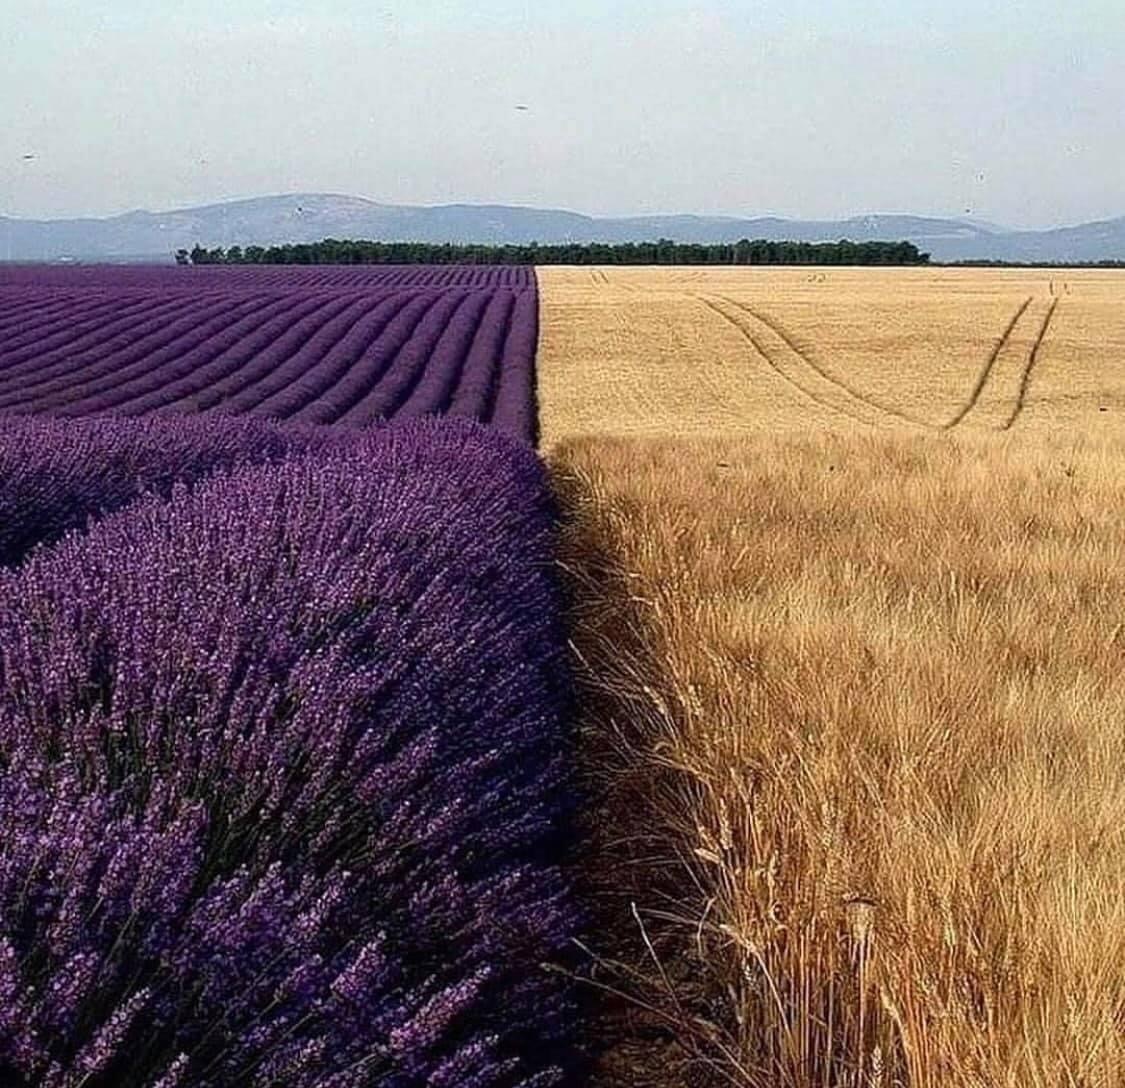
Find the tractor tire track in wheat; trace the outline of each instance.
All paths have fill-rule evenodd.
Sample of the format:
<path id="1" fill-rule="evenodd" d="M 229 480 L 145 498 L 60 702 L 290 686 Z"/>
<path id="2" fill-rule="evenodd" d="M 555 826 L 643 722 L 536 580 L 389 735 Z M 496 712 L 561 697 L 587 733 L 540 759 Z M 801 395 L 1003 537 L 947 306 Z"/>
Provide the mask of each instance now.
<path id="1" fill-rule="evenodd" d="M 934 424 L 879 401 L 832 374 L 824 367 L 816 362 L 797 342 L 784 326 L 774 318 L 726 296 L 720 296 L 728 303 L 759 322 L 776 335 L 799 362 L 813 372 L 817 378 L 839 390 L 844 396 L 867 407 L 876 413 L 888 415 L 913 425 L 933 429 Z"/>
<path id="2" fill-rule="evenodd" d="M 1044 317 L 1022 373 L 1017 395 L 1011 413 L 1003 425 L 1001 430 L 1010 430 L 1024 410 L 1032 376 L 1042 347 L 1054 317 L 1060 301 L 1058 297 L 1054 297 Z"/>
<path id="3" fill-rule="evenodd" d="M 949 430 L 961 424 L 966 417 L 975 409 L 1001 355 L 1019 323 L 1033 302 L 1033 297 L 1029 295 L 1018 308 L 994 346 L 980 372 L 968 399 L 955 415 L 943 425 L 943 429 Z"/>
<path id="4" fill-rule="evenodd" d="M 699 300 L 737 330 L 776 375 L 809 399 L 828 410 L 868 425 L 878 425 L 893 417 L 916 426 L 928 427 L 932 425 L 874 402 L 841 382 L 815 363 L 797 346 L 792 337 L 774 322 L 748 307 L 725 296 L 696 295 Z M 748 319 L 781 343 L 781 350 L 767 348 L 762 336 L 753 332 Z M 734 315 L 726 310 L 723 304 L 733 309 Z"/>
<path id="5" fill-rule="evenodd" d="M 1010 429 L 1024 410 L 1031 381 L 1042 346 L 1052 324 L 1060 299 L 1056 297 L 1037 299 L 1033 295 L 1024 300 L 1012 317 L 981 369 L 969 397 L 956 414 L 942 426 L 947 431 L 973 423 L 988 429 L 1006 431 Z M 1028 323 L 1038 321 L 1034 337 L 1030 337 L 1026 331 Z"/>

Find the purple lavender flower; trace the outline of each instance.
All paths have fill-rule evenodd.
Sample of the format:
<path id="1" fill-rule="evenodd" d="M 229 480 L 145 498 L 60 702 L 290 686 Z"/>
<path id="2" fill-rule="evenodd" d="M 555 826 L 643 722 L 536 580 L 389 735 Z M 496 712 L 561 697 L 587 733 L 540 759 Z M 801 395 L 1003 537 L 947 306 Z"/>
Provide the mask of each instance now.
<path id="1" fill-rule="evenodd" d="M 121 508 L 147 492 L 168 496 L 177 484 L 195 484 L 213 473 L 253 464 L 272 463 L 335 440 L 330 432 L 304 427 L 280 427 L 257 419 L 97 419 L 67 422 L 60 420 L 10 416 L 0 419 L 0 567 L 20 561 L 32 546 L 55 540 L 69 530 L 83 528 L 92 519 Z"/>
<path id="2" fill-rule="evenodd" d="M 542 467 L 528 447 L 476 423 L 418 420 L 322 441 L 131 502 L 0 572 L 0 1084 L 83 1083 L 84 1088 L 251 1085 L 511 1088 L 564 1081 L 571 1064 L 572 999 L 560 976 L 539 966 L 565 952 L 577 920 L 564 868 L 570 802 L 567 674 L 552 565 L 553 513 Z"/>
<path id="3" fill-rule="evenodd" d="M 527 441 L 535 441 L 534 362 L 538 332 L 538 295 L 534 269 L 479 266 L 367 267 L 357 268 L 245 267 L 219 268 L 0 269 L 0 415 L 46 415 L 68 417 L 216 413 L 361 427 L 395 416 L 458 415 L 489 423 Z"/>

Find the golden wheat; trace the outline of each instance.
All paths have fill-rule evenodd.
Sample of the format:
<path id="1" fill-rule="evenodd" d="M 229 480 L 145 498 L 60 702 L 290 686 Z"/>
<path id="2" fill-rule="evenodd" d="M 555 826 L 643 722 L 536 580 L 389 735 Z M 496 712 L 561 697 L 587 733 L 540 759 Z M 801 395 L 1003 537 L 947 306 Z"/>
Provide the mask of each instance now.
<path id="1" fill-rule="evenodd" d="M 571 587 L 588 769 L 601 804 L 591 830 L 591 867 L 601 911 L 593 980 L 639 1010 L 621 1020 L 601 1080 L 618 1084 L 952 1088 L 1112 1088 L 1125 1083 L 1125 485 L 1123 326 L 1108 302 L 1125 280 L 1094 273 L 1054 283 L 1030 273 L 886 272 L 773 273 L 608 271 L 609 287 L 579 286 L 584 270 L 556 271 L 546 279 L 540 375 L 545 437 L 566 515 L 562 562 Z M 843 296 L 814 308 L 806 296 L 838 278 L 853 281 L 855 316 Z M 685 284 L 717 297 L 710 319 L 682 294 Z M 885 306 L 889 283 L 910 300 Z"/>
<path id="2" fill-rule="evenodd" d="M 578 591 L 574 629 L 586 692 L 587 728 L 617 752 L 594 769 L 607 793 L 599 854 L 625 902 L 635 902 L 648 939 L 632 966 L 651 981 L 631 992 L 672 1019 L 682 1051 L 751 1085 L 869 1085 L 878 1066 L 886 1082 L 919 1086 L 1125 1084 L 1125 581 L 1125 451 L 1065 446 L 1039 452 L 944 438 L 666 441 L 577 440 L 556 450 L 555 465 L 570 515 L 564 562 Z"/>
<path id="3" fill-rule="evenodd" d="M 957 269 L 605 269 L 546 268 L 538 271 L 542 288 L 540 390 L 542 432 L 547 444 L 575 434 L 706 435 L 832 426 L 838 429 L 1000 429 L 1008 425 L 1027 381 L 1016 421 L 1021 429 L 1053 430 L 1065 426 L 1103 434 L 1121 433 L 1125 397 L 1125 274 L 1111 271 L 1008 271 Z"/>

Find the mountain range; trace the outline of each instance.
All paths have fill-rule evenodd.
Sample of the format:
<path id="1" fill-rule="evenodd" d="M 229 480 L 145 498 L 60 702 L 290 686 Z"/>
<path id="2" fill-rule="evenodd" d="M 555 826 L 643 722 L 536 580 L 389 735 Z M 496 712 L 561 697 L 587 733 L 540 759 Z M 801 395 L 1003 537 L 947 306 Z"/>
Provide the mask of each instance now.
<path id="1" fill-rule="evenodd" d="M 624 242 L 666 238 L 683 242 L 731 242 L 741 238 L 804 241 L 910 240 L 938 261 L 985 260 L 1032 262 L 1078 262 L 1125 259 L 1125 217 L 1047 230 L 1011 230 L 978 221 L 898 214 L 858 216 L 840 220 L 814 220 L 687 215 L 595 217 L 568 211 L 517 206 L 457 204 L 426 206 L 384 204 L 357 197 L 328 194 L 289 194 L 247 199 L 163 212 L 136 211 L 105 218 L 38 220 L 0 216 L 0 261 L 91 261 L 170 260 L 178 248 L 306 242 L 332 237 L 389 241 L 504 243 Z"/>

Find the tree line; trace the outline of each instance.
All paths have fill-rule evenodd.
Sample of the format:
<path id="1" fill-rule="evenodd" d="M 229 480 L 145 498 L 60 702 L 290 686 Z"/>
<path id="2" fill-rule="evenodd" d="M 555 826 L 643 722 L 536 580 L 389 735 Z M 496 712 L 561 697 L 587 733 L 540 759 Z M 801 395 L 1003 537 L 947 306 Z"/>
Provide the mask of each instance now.
<path id="1" fill-rule="evenodd" d="M 944 262 L 947 267 L 986 268 L 1002 268 L 1057 269 L 1125 269 L 1125 259 L 1110 258 L 1093 260 L 1060 261 L 1056 260 L 1028 261 L 989 259 L 981 258 Z"/>
<path id="2" fill-rule="evenodd" d="M 491 245 L 327 239 L 311 243 L 259 246 L 180 249 L 176 254 L 177 263 L 186 265 L 299 264 L 435 264 L 576 265 L 928 265 L 931 256 L 907 241 L 815 242 L 752 240 L 713 244 L 679 243 L 664 238 L 653 242 Z"/>

